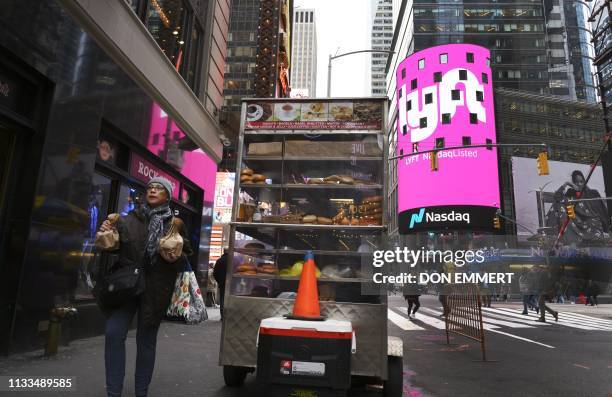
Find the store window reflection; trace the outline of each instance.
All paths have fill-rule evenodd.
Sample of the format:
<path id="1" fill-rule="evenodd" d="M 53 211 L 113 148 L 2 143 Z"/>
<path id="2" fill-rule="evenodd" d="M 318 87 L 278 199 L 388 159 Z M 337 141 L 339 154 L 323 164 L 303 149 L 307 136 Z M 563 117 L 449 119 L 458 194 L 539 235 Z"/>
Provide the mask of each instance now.
<path id="1" fill-rule="evenodd" d="M 131 186 L 121 184 L 119 191 L 119 195 L 117 208 L 117 212 L 124 216 L 128 214 L 139 207 L 143 201 L 143 192 Z"/>
<path id="2" fill-rule="evenodd" d="M 94 245 L 95 235 L 99 226 L 107 216 L 109 207 L 112 183 L 111 179 L 95 172 L 92 179 L 93 188 L 88 201 L 88 209 L 89 221 L 85 238 L 83 243 L 79 266 L 77 283 L 74 296 L 75 300 L 82 300 L 93 299 L 92 290 L 95 284 L 95 278 L 98 272 L 99 258 L 95 253 Z"/>
<path id="3" fill-rule="evenodd" d="M 188 12 L 182 0 L 150 0 L 147 5 L 145 24 L 150 33 L 165 54 L 179 72 L 181 71 L 184 58 L 185 43 L 188 38 L 187 26 L 188 18 Z"/>

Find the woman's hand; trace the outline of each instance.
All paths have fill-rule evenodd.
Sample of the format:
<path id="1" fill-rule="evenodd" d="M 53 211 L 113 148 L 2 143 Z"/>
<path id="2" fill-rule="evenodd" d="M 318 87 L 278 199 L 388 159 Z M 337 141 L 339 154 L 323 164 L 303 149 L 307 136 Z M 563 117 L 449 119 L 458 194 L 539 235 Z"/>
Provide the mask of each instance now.
<path id="1" fill-rule="evenodd" d="M 115 228 L 111 223 L 109 220 L 105 220 L 101 225 L 100 228 L 100 232 L 105 232 L 113 230 Z"/>

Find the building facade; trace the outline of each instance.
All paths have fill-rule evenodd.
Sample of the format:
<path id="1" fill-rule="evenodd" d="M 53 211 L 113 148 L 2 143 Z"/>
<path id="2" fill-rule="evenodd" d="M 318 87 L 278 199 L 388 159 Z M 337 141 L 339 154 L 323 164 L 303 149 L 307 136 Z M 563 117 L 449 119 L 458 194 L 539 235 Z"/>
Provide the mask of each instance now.
<path id="1" fill-rule="evenodd" d="M 163 175 L 175 185 L 171 206 L 187 226 L 192 246 L 196 248 L 190 262 L 200 276 L 206 271 L 216 164 L 221 159 L 222 147 L 218 109 L 222 106 L 220 91 L 223 84 L 224 53 L 230 1 L 203 2 L 187 0 L 175 1 L 150 0 L 46 1 L 4 1 L 0 22 L 0 218 L 0 351 L 6 352 L 43 348 L 48 334 L 51 310 L 60 306 L 75 307 L 80 314 L 62 325 L 62 342 L 104 332 L 104 318 L 97 308 L 92 292 L 100 264 L 92 245 L 99 226 L 109 213 L 126 214 L 141 204 L 146 183 L 154 176 Z"/>
<path id="2" fill-rule="evenodd" d="M 389 51 L 393 36 L 393 15 L 394 17 L 392 0 L 376 0 L 373 4 L 373 16 L 371 28 L 371 50 L 382 50 Z M 372 96 L 380 96 L 386 94 L 386 83 L 385 66 L 387 62 L 388 54 L 384 53 L 371 53 L 371 92 Z"/>
<path id="3" fill-rule="evenodd" d="M 293 58 L 291 70 L 291 88 L 308 97 L 316 97 L 317 56 L 316 13 L 314 9 L 304 9 L 300 8 L 294 10 L 293 19 L 292 50 L 293 54 Z"/>
<path id="4" fill-rule="evenodd" d="M 233 0 L 231 6 L 224 88 L 224 110 L 230 113 L 239 112 L 242 98 L 253 97 L 287 97 L 289 93 L 289 72 L 290 55 L 292 2 L 288 0 Z M 236 123 L 232 123 L 233 134 L 237 134 Z"/>

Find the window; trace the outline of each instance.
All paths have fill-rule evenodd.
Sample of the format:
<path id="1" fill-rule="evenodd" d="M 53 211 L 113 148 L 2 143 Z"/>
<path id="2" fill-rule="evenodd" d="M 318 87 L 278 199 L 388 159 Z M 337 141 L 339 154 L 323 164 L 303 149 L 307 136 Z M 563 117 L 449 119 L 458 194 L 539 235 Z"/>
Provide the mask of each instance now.
<path id="1" fill-rule="evenodd" d="M 198 90 L 198 79 L 199 75 L 198 71 L 198 67 L 200 63 L 198 59 L 200 53 L 199 49 L 200 45 L 200 39 L 202 35 L 200 27 L 194 23 L 192 28 L 191 37 L 188 56 L 188 64 L 186 74 L 186 78 L 187 82 L 196 94 Z"/>
<path id="2" fill-rule="evenodd" d="M 474 54 L 469 52 L 467 53 L 466 54 L 466 62 L 469 63 L 474 63 Z"/>
<path id="3" fill-rule="evenodd" d="M 451 96 L 452 100 L 460 100 L 461 98 L 460 94 L 460 90 L 455 89 L 451 91 Z"/>
<path id="4" fill-rule="evenodd" d="M 407 70 L 403 69 L 401 71 L 401 77 L 402 79 L 406 77 L 406 71 Z"/>
<path id="5" fill-rule="evenodd" d="M 482 73 L 482 83 L 487 84 L 488 84 L 488 75 L 486 73 Z"/>
<path id="6" fill-rule="evenodd" d="M 470 124 L 477 124 L 478 122 L 478 118 L 476 113 L 470 113 Z"/>
<path id="7" fill-rule="evenodd" d="M 133 0 L 129 2 L 139 7 L 141 3 L 144 12 L 143 23 L 162 51 L 196 94 L 198 87 L 198 70 L 201 42 L 203 35 L 202 30 L 192 12 L 185 4 L 184 0 Z"/>
<path id="8" fill-rule="evenodd" d="M 486 143 L 488 146 L 487 146 L 487 150 L 492 150 L 492 146 L 489 146 L 490 145 L 492 144 L 492 140 L 490 139 L 486 139 Z"/>
<path id="9" fill-rule="evenodd" d="M 427 93 L 429 94 L 425 94 L 425 104 L 431 104 L 433 101 L 433 94 L 431 93 Z"/>
<path id="10" fill-rule="evenodd" d="M 439 138 L 436 138 L 435 144 L 435 148 L 437 149 L 441 149 L 445 147 L 445 141 L 443 137 Z"/>
<path id="11" fill-rule="evenodd" d="M 463 136 L 462 139 L 462 146 L 470 146 L 471 144 L 471 137 L 467 136 Z"/>
<path id="12" fill-rule="evenodd" d="M 443 113 L 442 116 L 442 124 L 450 124 L 451 120 L 451 118 L 450 113 Z"/>
<path id="13" fill-rule="evenodd" d="M 459 80 L 465 81 L 466 79 L 467 81 L 467 70 L 459 70 Z"/>
<path id="14" fill-rule="evenodd" d="M 411 89 L 417 89 L 417 79 L 413 79 L 411 82 Z"/>
<path id="15" fill-rule="evenodd" d="M 158 0 L 150 0 L 147 5 L 145 24 L 149 32 L 156 41 L 164 53 L 177 69 L 180 71 L 184 57 L 185 43 L 188 39 L 188 34 L 187 29 L 190 16 L 182 1 Z"/>
<path id="16" fill-rule="evenodd" d="M 426 128 L 427 126 L 427 117 L 424 117 L 419 119 L 419 127 L 422 128 Z"/>
<path id="17" fill-rule="evenodd" d="M 407 111 L 411 110 L 412 108 L 411 104 L 411 100 L 408 100 L 406 103 L 406 107 Z"/>
<path id="18" fill-rule="evenodd" d="M 440 54 L 439 59 L 440 64 L 446 64 L 448 61 L 448 54 L 444 53 L 442 54 Z"/>
<path id="19" fill-rule="evenodd" d="M 413 143 L 412 146 L 412 152 L 414 153 L 418 152 L 418 143 Z"/>
<path id="20" fill-rule="evenodd" d="M 442 73 L 440 72 L 435 72 L 434 75 L 434 82 L 441 82 L 442 80 Z"/>
<path id="21" fill-rule="evenodd" d="M 402 135 L 406 135 L 407 133 L 407 127 L 408 126 L 404 125 L 402 127 Z"/>
<path id="22" fill-rule="evenodd" d="M 421 70 L 425 68 L 425 59 L 420 59 L 418 62 L 418 69 Z"/>
<path id="23" fill-rule="evenodd" d="M 484 98 L 483 100 L 483 92 L 481 91 L 476 91 L 476 100 L 480 102 L 483 102 Z"/>

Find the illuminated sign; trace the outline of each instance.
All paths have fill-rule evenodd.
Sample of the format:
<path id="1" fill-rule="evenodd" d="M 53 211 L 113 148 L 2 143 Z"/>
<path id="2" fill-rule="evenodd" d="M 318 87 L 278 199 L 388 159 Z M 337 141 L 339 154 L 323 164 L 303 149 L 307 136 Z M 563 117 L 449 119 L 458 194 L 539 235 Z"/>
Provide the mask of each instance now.
<path id="1" fill-rule="evenodd" d="M 495 147 L 465 147 L 470 145 L 496 144 L 493 94 L 489 51 L 483 47 L 465 44 L 452 44 L 433 47 L 416 53 L 405 59 L 396 69 L 397 79 L 398 117 L 397 126 L 398 143 L 396 156 L 410 154 L 398 160 L 398 218 L 400 234 L 428 230 L 493 230 L 493 216 L 500 204 L 497 153 Z M 436 152 L 437 164 L 432 166 L 431 150 L 449 148 Z"/>

